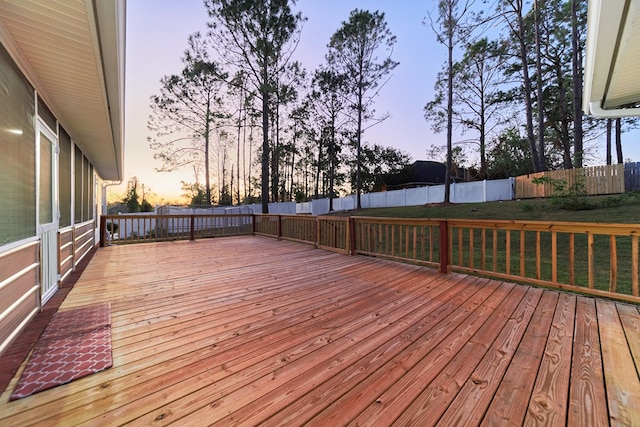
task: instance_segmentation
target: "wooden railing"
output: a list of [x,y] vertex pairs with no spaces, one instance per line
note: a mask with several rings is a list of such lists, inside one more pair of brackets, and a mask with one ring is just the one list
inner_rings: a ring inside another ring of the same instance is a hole
[[254,215],[254,228],[253,230],[254,234],[280,238],[281,227],[281,223],[278,215],[272,215],[265,214],[261,215]]
[[346,254],[352,253],[351,243],[352,239],[349,217],[325,216],[319,216],[317,219],[317,247]]
[[[533,221],[446,220],[442,219],[408,219],[322,216],[266,215],[215,215],[103,216],[101,222],[101,242],[114,244],[175,239],[187,239],[254,234],[314,244],[318,247],[346,254],[374,256],[438,268],[442,273],[456,271],[513,281],[541,285],[640,303],[638,268],[640,225],[589,223],[565,223]],[[118,224],[118,235],[105,231],[108,223]]]
[[638,283],[638,237],[640,233],[640,226],[634,225],[591,223],[557,223],[529,221],[485,221],[449,220],[449,264],[452,269],[474,274],[479,274],[605,296],[614,296],[640,303]]
[[187,214],[183,215],[105,215],[101,217],[100,236],[100,246],[104,248],[108,244],[120,244],[175,240],[183,240],[201,238],[221,237],[251,234],[253,230],[253,215],[247,214],[214,215],[210,214]]
[[355,253],[368,255],[379,256],[422,264],[438,268],[440,264],[440,220],[375,218],[353,217],[353,224],[355,231]]

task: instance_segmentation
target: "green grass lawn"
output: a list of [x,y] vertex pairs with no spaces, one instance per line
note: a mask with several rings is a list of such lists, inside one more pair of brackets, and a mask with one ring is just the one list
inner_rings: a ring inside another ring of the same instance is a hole
[[534,199],[480,203],[452,204],[447,205],[439,204],[405,207],[354,210],[347,212],[348,215],[403,218],[444,218],[467,219],[520,220],[579,222],[602,222],[609,223],[640,224],[640,192],[633,192],[619,195],[586,197],[586,200],[594,205],[595,209],[573,211],[561,209],[553,205],[551,199]]

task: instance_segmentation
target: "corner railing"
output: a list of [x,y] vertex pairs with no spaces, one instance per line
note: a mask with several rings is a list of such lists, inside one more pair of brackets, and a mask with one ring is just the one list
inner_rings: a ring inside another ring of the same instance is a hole
[[102,215],[100,225],[100,246],[112,245],[173,240],[194,240],[198,238],[224,237],[251,234],[253,230],[253,214],[231,214],[225,215],[203,214],[185,214],[175,215],[169,214],[167,215]]
[[123,215],[103,216],[101,220],[101,245],[135,243],[151,241],[205,238],[254,234],[311,244],[317,247],[346,254],[372,256],[429,266],[445,273],[456,271],[524,283],[546,286],[640,303],[638,270],[640,225],[523,221],[416,219],[291,215],[197,215]]

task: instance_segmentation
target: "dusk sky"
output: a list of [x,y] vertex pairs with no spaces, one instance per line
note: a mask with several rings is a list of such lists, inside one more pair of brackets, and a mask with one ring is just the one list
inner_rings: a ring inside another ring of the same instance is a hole
[[[308,19],[304,26],[295,58],[311,73],[323,61],[327,43],[331,36],[349,16],[350,11],[356,8],[384,12],[389,29],[397,38],[392,58],[400,63],[374,104],[377,112],[389,112],[392,117],[366,131],[364,141],[398,148],[410,154],[414,160],[427,159],[426,151],[432,145],[446,145],[446,133],[434,135],[423,115],[423,107],[433,96],[434,81],[446,58],[446,49],[437,43],[431,29],[422,23],[427,14],[436,5],[434,1],[333,0],[299,0],[296,6]],[[148,145],[147,136],[154,136],[147,129],[150,97],[159,92],[160,80],[164,75],[180,73],[181,61],[189,35],[197,31],[206,32],[207,15],[202,0],[128,0],[127,5],[127,25],[125,163],[124,185],[109,188],[109,193],[124,194],[126,180],[135,175],[145,187],[166,201],[180,200],[180,181],[194,182],[193,172],[188,168],[174,173],[157,173],[154,168],[160,167]],[[624,135],[624,157],[640,160],[638,144],[630,135]],[[602,164],[603,159],[593,159],[590,164]]]

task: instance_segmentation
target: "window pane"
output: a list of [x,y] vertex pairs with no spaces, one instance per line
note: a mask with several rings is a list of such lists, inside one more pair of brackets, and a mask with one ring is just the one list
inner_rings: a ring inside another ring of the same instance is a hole
[[83,177],[84,175],[83,184],[83,200],[84,204],[83,209],[83,221],[88,221],[91,217],[90,213],[92,209],[92,202],[90,198],[90,189],[92,180],[90,175],[91,173],[89,160],[85,157],[83,157]]
[[94,168],[92,164],[89,164],[89,194],[88,196],[89,204],[88,219],[93,219],[94,217],[94,207],[95,203],[94,196]]
[[71,225],[71,184],[71,139],[64,129],[60,128],[60,133],[59,142],[60,146],[59,163],[59,193],[60,215],[60,227],[66,227]]
[[52,164],[52,143],[42,132],[40,135],[40,165],[39,188],[39,224],[48,224],[53,222],[52,202],[53,198],[52,193],[52,183],[53,179],[52,175],[53,171]]
[[56,125],[57,120],[51,111],[40,97],[38,97],[38,115],[47,125],[55,134],[57,132]]
[[83,176],[83,156],[81,151],[76,145],[75,149],[74,174],[74,204],[75,222],[76,224],[82,222],[82,218],[83,204],[82,202],[83,198],[82,186]]
[[36,228],[35,133],[34,124],[35,106],[34,91],[0,43],[0,154],[0,188],[0,245],[13,242],[36,235]]

